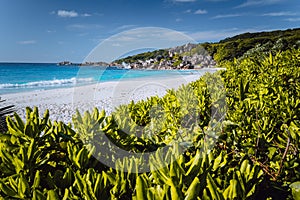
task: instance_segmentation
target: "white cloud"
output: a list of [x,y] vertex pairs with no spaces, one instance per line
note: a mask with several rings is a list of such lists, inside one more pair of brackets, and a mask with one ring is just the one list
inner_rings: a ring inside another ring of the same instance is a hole
[[23,41],[19,41],[18,44],[24,45],[35,44],[38,42],[35,40],[25,40]]
[[175,21],[177,22],[179,22],[184,21],[180,18],[176,18]]
[[93,15],[86,13],[82,14],[81,16],[85,17],[89,17]]
[[183,12],[185,13],[191,13],[192,11],[193,10],[189,9],[185,11]]
[[196,11],[195,10],[194,14],[207,14],[207,11],[205,10],[200,9]]
[[225,14],[223,15],[217,15],[211,18],[212,19],[216,19],[227,18],[238,17],[243,15],[241,14]]
[[116,31],[126,30],[131,29],[137,27],[137,25],[129,24],[124,24],[126,25],[122,25],[116,28]]
[[174,2],[180,2],[184,3],[189,2],[194,2],[198,0],[171,0]]
[[237,6],[236,8],[241,8],[251,6],[257,6],[270,5],[278,3],[283,1],[285,0],[245,0],[247,1]]
[[212,2],[216,2],[229,1],[227,0],[207,0],[206,1]]
[[[115,39],[115,41],[120,42],[131,42],[136,40],[137,36],[133,37],[135,36],[127,35],[123,35]],[[121,34],[123,34],[122,32]]]
[[112,46],[115,47],[120,47],[123,46],[119,43],[113,43]]
[[81,37],[89,35],[89,33],[85,32],[81,33],[80,33],[77,35]]
[[299,22],[300,20],[300,18],[288,18],[284,20],[287,20],[285,21],[294,22]]
[[82,24],[73,24],[66,27],[69,29],[86,29],[87,26]]
[[95,16],[103,16],[105,14],[96,12],[92,14]]
[[280,16],[294,16],[298,14],[287,11],[283,11],[281,12],[274,12],[262,14],[262,16],[269,16],[273,17]]
[[57,31],[55,30],[46,30],[47,33],[55,33]]
[[[95,48],[93,50],[85,59],[87,61],[95,61],[100,60],[110,62],[130,52],[141,49],[157,49],[168,48],[181,45],[188,43],[196,43],[191,38],[181,32],[175,31],[174,30],[155,27],[142,27],[144,28],[130,29],[132,30],[122,32],[118,34],[112,36],[104,40]],[[117,46],[120,44],[122,46]]]
[[188,34],[191,37],[195,40],[198,41],[208,42],[209,41],[217,41],[240,34],[247,32],[258,32],[262,30],[254,29],[243,29],[233,28],[231,29],[221,30],[203,31],[196,32]]
[[79,30],[82,29],[80,30],[85,29],[96,29],[103,28],[103,26],[98,24],[70,24],[72,25],[68,25],[67,28],[68,29],[75,30],[75,29]]
[[74,11],[60,10],[58,10],[57,13],[58,16],[61,17],[78,17],[78,13]]

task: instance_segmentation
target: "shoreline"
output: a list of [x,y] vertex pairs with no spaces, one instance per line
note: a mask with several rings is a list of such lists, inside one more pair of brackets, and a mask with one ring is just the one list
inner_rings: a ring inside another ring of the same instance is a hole
[[[51,90],[55,90],[63,88],[68,88],[84,86],[90,85],[97,84],[97,80],[95,78],[87,77],[78,77],[78,73],[72,77],[47,79],[39,80],[27,80],[27,82],[22,83],[16,82],[12,82],[8,81],[0,84],[0,97],[4,95],[11,95],[17,93],[24,93],[36,91]],[[112,79],[105,80],[101,80],[101,82],[107,82],[123,80],[131,80],[140,78],[144,78],[146,79],[161,76],[165,78],[180,76],[196,74],[202,74],[206,72],[212,72],[220,70],[224,70],[226,68],[201,68],[203,69],[183,70],[154,70],[134,69],[127,72],[123,75],[129,74],[129,77],[116,77]],[[139,74],[130,77],[130,71],[134,72],[135,71],[148,71],[152,72],[155,71],[153,74],[140,76]],[[166,71],[166,74],[162,74],[158,73],[157,72],[161,71]],[[103,72],[99,72],[100,76],[101,76]]]
[[[24,121],[26,114],[26,107],[38,107],[40,116],[48,109],[50,114],[50,119],[53,121],[62,121],[65,123],[71,122],[73,116],[78,108],[80,114],[88,110],[91,111],[95,106],[100,110],[105,110],[107,114],[111,113],[117,106],[130,103],[131,99],[135,102],[146,99],[152,96],[156,96],[163,97],[168,89],[176,89],[180,86],[199,79],[204,74],[199,73],[195,74],[185,75],[180,75],[172,77],[145,77],[115,81],[102,82],[90,85],[80,86],[68,88],[63,88],[44,90],[29,91],[21,93],[1,94],[2,99],[6,100],[5,104],[14,105],[17,112]],[[212,70],[217,71],[218,69]]]

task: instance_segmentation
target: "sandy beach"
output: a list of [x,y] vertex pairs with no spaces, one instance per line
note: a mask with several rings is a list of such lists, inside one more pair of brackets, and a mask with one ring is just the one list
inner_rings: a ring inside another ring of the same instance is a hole
[[136,79],[107,82],[102,82],[97,84],[77,87],[35,91],[1,95],[2,99],[6,99],[6,104],[12,104],[16,106],[16,111],[24,120],[25,116],[25,108],[37,106],[41,115],[49,108],[51,121],[52,120],[62,121],[66,123],[70,122],[77,108],[82,113],[87,110],[91,110],[95,107],[101,110],[104,110],[108,113],[112,112],[115,107],[122,104],[126,104],[133,100],[135,102],[154,95],[162,96],[166,94],[166,90],[172,88],[176,89],[181,85],[197,80],[202,74],[192,74],[190,75],[181,75],[170,77],[135,78]]

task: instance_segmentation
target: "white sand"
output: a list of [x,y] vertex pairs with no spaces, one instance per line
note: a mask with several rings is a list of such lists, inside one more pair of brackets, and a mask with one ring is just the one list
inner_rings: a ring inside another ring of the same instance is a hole
[[66,88],[19,93],[2,95],[2,99],[7,99],[6,103],[15,105],[18,114],[24,119],[25,117],[25,109],[27,106],[31,107],[38,106],[41,115],[49,108],[51,121],[52,120],[67,122],[71,122],[72,116],[77,108],[82,113],[87,110],[91,110],[96,107],[109,113],[117,106],[122,104],[126,104],[133,100],[135,102],[154,95],[162,96],[166,94],[166,89],[174,88],[175,89],[182,85],[198,79],[202,75],[198,74],[194,74],[192,75],[180,75],[168,78],[163,77],[153,78],[139,78],[135,79],[111,82],[104,82],[93,85],[83,86],[71,88]]

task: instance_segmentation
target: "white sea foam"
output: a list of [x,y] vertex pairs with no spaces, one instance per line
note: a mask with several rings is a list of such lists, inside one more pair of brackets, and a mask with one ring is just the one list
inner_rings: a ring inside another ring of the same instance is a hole
[[20,83],[14,84],[8,83],[4,84],[0,84],[0,89],[19,88],[23,88],[48,87],[57,86],[70,85],[85,84],[89,83],[93,83],[95,82],[93,78],[78,78],[72,77],[74,78],[66,79],[58,79],[41,81],[31,82],[19,84]]

